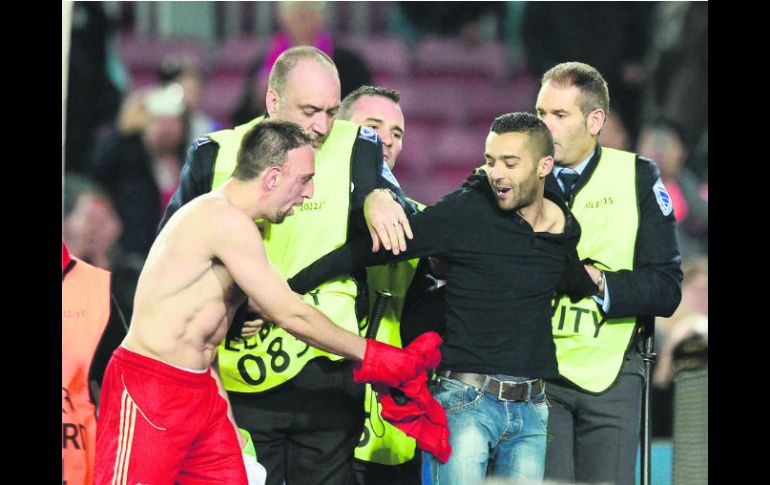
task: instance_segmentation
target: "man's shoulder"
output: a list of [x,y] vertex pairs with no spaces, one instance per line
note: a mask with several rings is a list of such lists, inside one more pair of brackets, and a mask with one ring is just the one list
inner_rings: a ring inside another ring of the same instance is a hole
[[648,188],[655,184],[660,177],[660,170],[658,165],[651,159],[630,151],[605,147],[601,147],[601,160],[606,161],[608,156],[618,157],[618,156],[633,160],[633,168],[635,172],[637,186],[641,188]]
[[206,135],[198,138],[192,144],[188,153],[188,161],[191,160],[195,163],[195,169],[200,169],[205,168],[207,173],[213,165],[219,153],[220,146],[218,142]]
[[179,229],[196,234],[196,238],[203,240],[218,234],[236,234],[249,225],[253,225],[253,221],[235,206],[230,203],[220,194],[209,192],[194,199],[179,209],[172,217],[168,225],[176,218],[177,220],[175,226]]
[[366,126],[360,125],[350,121],[337,119],[334,123],[331,131],[329,135],[329,139],[336,139],[339,137],[346,137],[350,139],[355,136],[354,143],[368,143],[376,145],[378,143],[379,137],[375,131],[371,128]]
[[480,203],[488,199],[488,193],[490,189],[489,181],[483,172],[480,174],[475,173],[467,178],[458,188],[439,199],[434,205],[434,207],[441,207],[449,210],[453,210],[457,209],[457,216],[464,214],[472,214],[474,209],[478,207]]
[[660,169],[656,162],[650,159],[640,155],[636,155],[636,168],[639,180],[642,181],[643,179],[656,180],[660,177]]
[[197,150],[207,145],[218,146],[218,143],[213,140],[209,134],[202,136],[195,139],[192,144],[192,147]]

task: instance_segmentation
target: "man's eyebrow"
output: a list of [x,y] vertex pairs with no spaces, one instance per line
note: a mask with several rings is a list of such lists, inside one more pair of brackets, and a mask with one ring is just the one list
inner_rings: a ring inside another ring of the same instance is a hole
[[[368,117],[363,121],[366,122],[373,122],[377,123],[384,124],[384,120],[379,118],[373,117]],[[399,126],[394,126],[393,129],[398,131],[403,134],[404,130]]]
[[[502,155],[498,158],[500,158],[504,160],[521,160],[521,157],[520,157],[516,155],[509,154],[505,154],[507,155]],[[484,153],[484,157],[494,159],[494,157],[489,153]]]

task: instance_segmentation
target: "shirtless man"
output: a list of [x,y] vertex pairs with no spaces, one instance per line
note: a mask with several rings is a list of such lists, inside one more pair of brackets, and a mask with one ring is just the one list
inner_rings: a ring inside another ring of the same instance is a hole
[[244,139],[233,175],[223,185],[182,207],[161,231],[151,249],[137,286],[134,313],[128,335],[113,355],[105,375],[97,434],[95,484],[120,483],[211,483],[246,484],[247,480],[235,425],[218,377],[210,369],[217,347],[225,335],[236,309],[248,297],[261,313],[307,343],[360,362],[353,372],[357,382],[375,382],[397,387],[438,364],[440,338],[435,334],[425,336],[418,344],[402,350],[374,341],[368,341],[341,329],[295,295],[266,258],[259,231],[253,221],[259,218],[280,224],[306,198],[313,197],[314,153],[311,140],[299,126],[285,121],[267,121],[256,125]]

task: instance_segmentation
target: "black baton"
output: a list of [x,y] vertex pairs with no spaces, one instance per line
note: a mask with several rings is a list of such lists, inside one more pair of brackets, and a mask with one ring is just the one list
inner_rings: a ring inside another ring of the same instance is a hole
[[393,296],[388,290],[377,290],[376,293],[377,294],[369,320],[365,338],[368,339],[376,340],[376,335],[378,331],[382,317],[383,317],[388,300]]
[[[383,317],[388,300],[393,296],[388,290],[377,290],[376,293],[377,294],[368,325],[365,338],[368,339],[375,339],[382,317]],[[397,389],[391,388],[390,393],[397,405],[404,405],[410,400],[401,390]]]

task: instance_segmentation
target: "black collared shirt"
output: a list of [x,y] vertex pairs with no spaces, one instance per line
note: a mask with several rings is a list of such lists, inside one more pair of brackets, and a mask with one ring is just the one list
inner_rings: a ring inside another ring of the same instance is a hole
[[558,371],[551,328],[552,296],[570,254],[574,252],[580,235],[580,227],[565,204],[557,196],[546,191],[546,197],[554,202],[564,211],[566,218],[565,231],[559,234],[537,232],[514,211],[501,211],[485,175],[477,175],[470,178],[462,188],[448,195],[435,205],[408,217],[415,237],[407,242],[408,250],[394,257],[389,251],[371,252],[371,240],[367,237],[353,240],[305,269],[288,282],[294,291],[307,292],[329,278],[365,266],[429,255],[440,255],[449,261],[446,292],[447,314],[441,366],[456,371],[527,376],[540,378],[557,377]]

